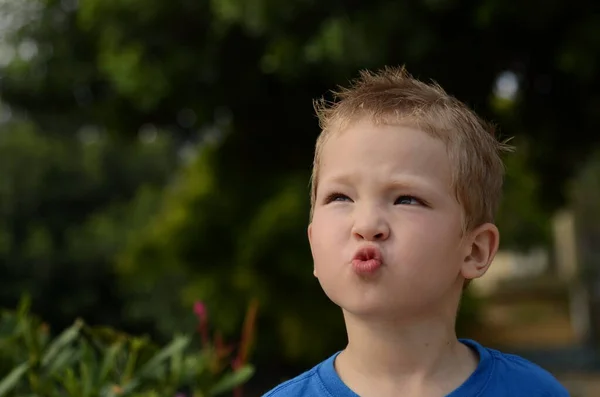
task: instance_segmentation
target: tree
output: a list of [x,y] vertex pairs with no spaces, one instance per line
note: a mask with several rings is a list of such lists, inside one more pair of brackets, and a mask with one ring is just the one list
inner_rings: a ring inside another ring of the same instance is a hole
[[43,136],[31,123],[15,122],[2,126],[0,136],[0,217],[3,221],[0,225],[0,303],[13,306],[23,292],[28,291],[34,300],[34,309],[59,328],[68,324],[80,314],[92,323],[119,324],[122,320],[120,313],[120,294],[113,287],[115,280],[110,264],[115,254],[120,251],[128,234],[143,225],[160,198],[158,188],[164,184],[175,164],[168,139],[159,138],[153,143],[124,146],[114,144],[99,135],[95,141]]

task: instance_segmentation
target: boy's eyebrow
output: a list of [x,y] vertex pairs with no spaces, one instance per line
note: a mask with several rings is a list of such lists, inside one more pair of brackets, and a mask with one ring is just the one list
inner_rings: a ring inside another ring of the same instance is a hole
[[[441,193],[433,184],[429,183],[422,177],[418,175],[408,174],[404,174],[400,175],[395,175],[390,177],[385,183],[391,188],[414,188],[426,190],[427,192],[438,195]],[[321,183],[345,185],[350,185],[356,182],[361,176],[357,175],[355,176],[351,174],[337,174],[322,179]]]
[[411,189],[415,188],[428,194],[437,195],[441,193],[435,184],[430,183],[423,178],[418,176],[410,175],[405,176],[392,178],[387,184],[392,188]]
[[336,174],[334,175],[326,178],[322,178],[321,181],[323,184],[324,182],[331,183],[342,184],[346,185],[350,184],[355,181],[353,180],[356,179],[351,176],[353,175],[345,174]]

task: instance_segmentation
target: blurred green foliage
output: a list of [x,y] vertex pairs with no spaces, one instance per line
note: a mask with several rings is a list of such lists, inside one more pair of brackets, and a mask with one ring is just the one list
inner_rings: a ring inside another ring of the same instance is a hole
[[180,396],[199,397],[218,395],[233,390],[247,381],[254,371],[250,365],[241,366],[234,371],[226,371],[229,352],[224,353],[211,344],[197,350],[191,347],[191,338],[187,336],[177,336],[165,346],[154,345],[147,337],[134,337],[106,327],[91,327],[79,320],[55,338],[50,338],[48,326],[29,313],[28,300],[23,300],[17,312],[0,312],[0,396],[32,396],[109,397],[126,396],[137,397]]
[[54,312],[52,321],[64,327],[79,315],[94,323],[114,323],[114,310],[118,311],[120,295],[112,286],[115,282],[114,273],[107,265],[122,248],[130,233],[146,224],[147,219],[158,206],[161,190],[175,166],[176,161],[169,138],[158,138],[152,143],[140,143],[120,144],[101,135],[81,139],[44,135],[32,123],[16,122],[4,126],[5,132],[0,135],[0,211],[2,221],[0,225],[0,265],[3,283],[0,296],[6,304],[14,305],[24,289],[31,293],[36,310],[42,313]]
[[532,153],[531,143],[522,137],[509,143],[517,148],[515,152],[507,154],[504,159],[506,171],[503,200],[500,206],[497,223],[501,233],[501,246],[524,251],[530,248],[541,245],[548,245],[552,242],[551,229],[551,213],[543,206],[541,197],[542,193],[539,179],[528,164]]
[[[6,0],[0,3],[0,16],[12,15],[2,23],[0,50],[0,304],[14,305],[24,289],[32,293],[34,309],[60,330],[79,315],[91,324],[121,325],[129,330],[151,330],[163,338],[192,324],[185,308],[198,298],[214,309],[214,326],[230,336],[242,322],[247,302],[256,297],[261,305],[256,354],[261,363],[294,363],[302,366],[345,344],[340,312],[325,297],[314,277],[306,236],[308,217],[308,183],[313,147],[318,131],[311,100],[356,76],[357,69],[404,64],[418,77],[432,79],[500,125],[503,136],[517,136],[518,153],[507,158],[506,193],[499,220],[503,246],[524,249],[548,242],[550,213],[565,202],[564,186],[598,142],[598,111],[600,92],[600,23],[580,2],[450,1],[393,2],[384,0],[338,2],[253,0],[78,0]],[[499,74],[510,71],[517,81],[513,98],[500,97],[495,90]],[[465,333],[476,317],[477,302],[466,297],[458,328]]]

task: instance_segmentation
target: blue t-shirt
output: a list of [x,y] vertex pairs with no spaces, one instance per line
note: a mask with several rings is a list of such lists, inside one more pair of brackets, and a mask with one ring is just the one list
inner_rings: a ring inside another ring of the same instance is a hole
[[[486,348],[473,340],[461,339],[462,343],[470,347],[479,354],[479,363],[476,369],[464,383],[446,397],[569,397],[567,390],[548,372],[536,365],[518,356],[502,353],[496,350]],[[262,397],[359,397],[343,383],[334,368],[334,361],[339,352],[308,371],[280,385],[267,393]]]

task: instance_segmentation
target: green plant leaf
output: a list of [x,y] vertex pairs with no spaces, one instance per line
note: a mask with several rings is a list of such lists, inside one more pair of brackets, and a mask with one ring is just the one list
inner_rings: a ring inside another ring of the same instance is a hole
[[80,388],[73,370],[70,368],[68,368],[62,380],[62,384],[65,388],[67,392],[70,397],[80,397]]
[[73,364],[80,357],[80,352],[73,348],[67,348],[60,351],[46,368],[49,375],[56,375],[62,372],[66,368]]
[[9,392],[15,387],[16,387],[23,376],[27,371],[29,367],[29,363],[23,363],[12,370],[4,379],[0,380],[0,397],[5,396]]
[[19,330],[24,342],[28,352],[30,363],[30,365],[34,366],[38,364],[40,359],[41,353],[39,347],[36,342],[37,342],[37,338],[35,334],[35,325],[32,324],[33,318],[24,311],[19,313]]
[[83,321],[77,320],[73,326],[67,329],[56,338],[48,348],[42,360],[42,365],[45,366],[49,364],[51,360],[53,360],[62,348],[73,342],[78,336],[83,325]]
[[171,343],[160,351],[145,364],[141,368],[134,379],[131,379],[123,388],[122,394],[130,393],[137,388],[143,379],[160,375],[159,370],[164,362],[166,360],[174,354],[183,350],[190,344],[190,337],[176,337]]
[[140,370],[137,375],[140,378],[146,377],[151,375],[163,362],[174,354],[182,351],[188,346],[190,342],[190,337],[181,336],[175,338],[171,343],[160,351],[143,366]]
[[18,317],[28,317],[29,315],[31,304],[31,296],[28,294],[24,294],[21,298],[17,309],[17,313]]
[[183,368],[183,351],[176,351],[171,357],[171,374],[170,381],[174,384],[180,384],[182,376]]
[[93,381],[91,373],[90,362],[83,359],[80,363],[80,380],[82,389],[82,393],[81,397],[89,397],[92,392]]
[[254,369],[251,365],[247,365],[232,373],[227,374],[222,378],[219,381],[210,391],[210,395],[213,396],[229,391],[242,384],[246,382],[254,373]]
[[118,354],[122,350],[123,346],[122,342],[115,342],[107,349],[100,369],[98,380],[100,384],[108,381],[108,377],[111,371],[114,370],[115,362]]

